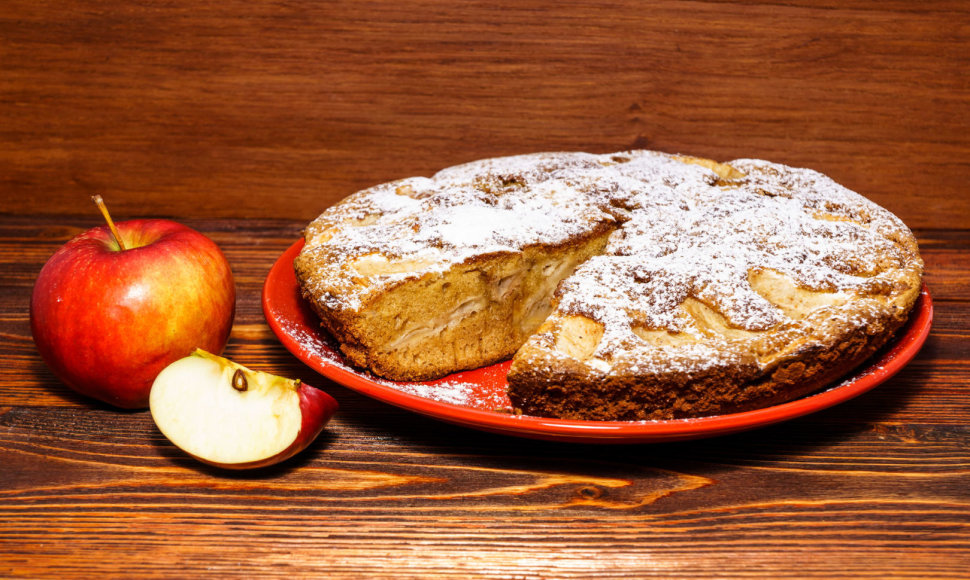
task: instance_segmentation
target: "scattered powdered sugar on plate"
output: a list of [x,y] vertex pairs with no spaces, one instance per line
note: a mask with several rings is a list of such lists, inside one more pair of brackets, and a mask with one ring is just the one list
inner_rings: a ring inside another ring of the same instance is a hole
[[506,394],[490,391],[483,398],[479,383],[447,380],[442,380],[432,384],[426,383],[396,383],[383,381],[379,383],[402,392],[435,401],[490,411],[511,413],[511,404]]
[[511,405],[501,380],[495,381],[498,377],[493,371],[491,379],[483,381],[481,375],[470,381],[446,377],[438,380],[425,382],[397,382],[384,379],[349,364],[339,352],[339,348],[335,341],[321,329],[315,332],[306,326],[287,319],[283,319],[279,321],[284,333],[297,342],[298,346],[307,358],[319,360],[322,364],[348,372],[367,382],[428,400],[481,410],[505,413],[512,413]]

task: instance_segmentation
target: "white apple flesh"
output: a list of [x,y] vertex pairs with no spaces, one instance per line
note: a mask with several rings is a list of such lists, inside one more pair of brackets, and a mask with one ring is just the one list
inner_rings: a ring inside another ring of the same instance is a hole
[[197,349],[189,356],[176,361],[162,370],[154,381],[149,400],[152,417],[161,432],[175,445],[198,460],[224,468],[239,469],[262,467],[281,462],[306,448],[319,434],[337,408],[337,402],[325,393],[301,382],[249,369],[225,358]]

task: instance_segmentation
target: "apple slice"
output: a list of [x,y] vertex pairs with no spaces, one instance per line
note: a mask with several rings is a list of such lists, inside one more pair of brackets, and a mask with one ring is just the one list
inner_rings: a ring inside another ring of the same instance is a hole
[[243,469],[267,466],[283,461],[306,448],[318,435],[337,408],[337,402],[326,393],[301,382],[250,369],[219,356],[197,348],[191,355],[173,362],[159,373],[152,386],[149,401],[151,414],[160,431],[176,446],[202,462],[229,469]]

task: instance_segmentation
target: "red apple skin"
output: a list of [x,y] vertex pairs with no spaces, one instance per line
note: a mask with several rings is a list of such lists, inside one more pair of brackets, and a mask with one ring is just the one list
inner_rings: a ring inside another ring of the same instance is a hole
[[286,449],[275,455],[258,461],[228,464],[210,461],[192,454],[188,454],[198,461],[221,468],[236,470],[254,469],[274,465],[292,457],[306,448],[314,441],[337,410],[338,402],[325,392],[301,382],[299,388],[300,407],[302,421],[300,430],[295,439]]
[[298,436],[291,447],[298,446],[290,455],[300,451],[314,441],[337,410],[339,405],[335,399],[323,391],[301,382],[299,393],[302,418],[301,428]]
[[116,226],[127,249],[121,252],[107,225],[81,233],[59,249],[43,267],[35,283],[30,304],[31,331],[40,354],[58,378],[78,392],[122,408],[138,409],[147,407],[149,393],[155,377],[165,366],[199,348],[220,354],[230,334],[235,311],[235,287],[229,264],[218,246],[203,234],[176,222],[156,219],[119,222]]

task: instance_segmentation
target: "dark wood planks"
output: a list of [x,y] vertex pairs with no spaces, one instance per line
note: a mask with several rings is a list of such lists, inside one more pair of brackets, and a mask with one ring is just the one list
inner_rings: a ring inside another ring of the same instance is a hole
[[[242,477],[209,471],[174,452],[157,436],[145,414],[119,425],[114,412],[64,409],[52,412],[34,408],[9,412],[1,418],[3,458],[19,474],[0,495],[0,538],[5,548],[0,570],[85,576],[119,569],[104,554],[125,557],[132,575],[173,574],[206,566],[208,571],[281,575],[312,572],[318,565],[347,576],[388,575],[398,570],[459,575],[487,570],[497,575],[580,577],[598,571],[622,577],[667,576],[694,570],[715,570],[730,576],[773,575],[779,570],[798,571],[798,575],[956,577],[967,562],[966,429],[913,429],[894,431],[866,428],[812,432],[797,423],[719,440],[650,447],[591,448],[509,440],[411,422],[412,434],[381,439],[343,423],[295,464]],[[23,568],[11,567],[19,552],[27,560]]]
[[482,157],[545,150],[607,151],[641,147],[719,158],[756,157],[819,169],[907,218],[912,227],[961,228],[970,214],[966,185],[970,170],[970,50],[970,8],[955,1],[910,3],[716,2],[440,2],[222,2],[205,6],[180,1],[108,3],[92,0],[52,3],[12,0],[0,14],[0,211],[11,213],[82,213],[92,192],[105,194],[118,212],[128,215],[310,219],[326,206],[361,187]]

